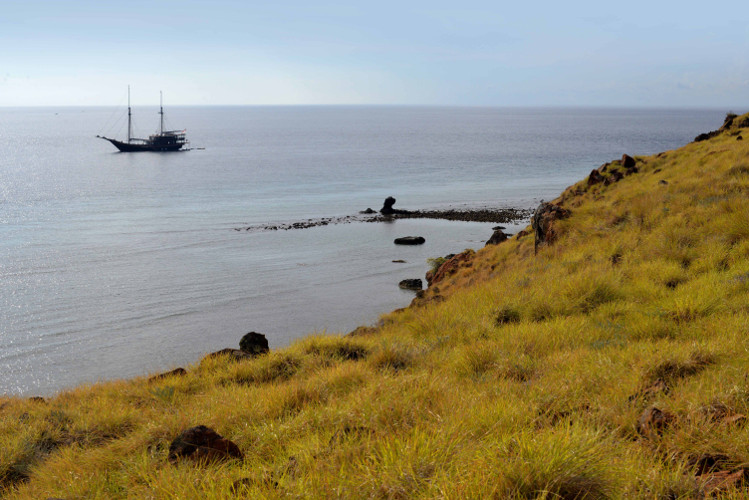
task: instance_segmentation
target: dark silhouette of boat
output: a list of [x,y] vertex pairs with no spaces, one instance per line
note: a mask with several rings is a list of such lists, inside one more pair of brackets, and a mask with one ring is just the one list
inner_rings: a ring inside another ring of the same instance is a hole
[[185,130],[164,130],[164,123],[163,100],[160,91],[160,128],[158,133],[151,135],[146,139],[132,137],[132,122],[130,100],[130,89],[128,85],[128,134],[126,142],[98,135],[96,136],[110,142],[122,152],[141,152],[145,151],[158,152],[162,152],[177,151],[187,144]]

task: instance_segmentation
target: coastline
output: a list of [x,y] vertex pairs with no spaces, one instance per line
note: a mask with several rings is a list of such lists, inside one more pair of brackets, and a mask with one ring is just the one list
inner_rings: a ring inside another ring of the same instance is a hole
[[[393,491],[403,498],[464,497],[535,497],[539,492],[570,498],[704,497],[716,493],[744,497],[749,470],[743,444],[749,406],[745,397],[747,294],[749,279],[749,211],[745,202],[749,172],[741,127],[749,127],[749,115],[705,140],[653,156],[626,156],[597,168],[534,213],[533,229],[476,252],[463,252],[439,266],[452,265],[419,301],[347,336],[313,335],[261,355],[226,353],[207,357],[187,370],[77,388],[47,400],[0,397],[0,416],[8,427],[8,464],[0,473],[0,487],[22,498],[132,495],[142,497],[166,492],[177,497],[246,495],[252,497],[304,496],[385,497]],[[201,430],[219,444],[190,448],[183,437]]]

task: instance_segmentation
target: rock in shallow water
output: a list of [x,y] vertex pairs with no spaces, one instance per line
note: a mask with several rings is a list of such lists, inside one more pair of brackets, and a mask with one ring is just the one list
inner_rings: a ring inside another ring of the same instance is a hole
[[394,239],[394,243],[400,245],[419,245],[425,243],[425,238],[418,236],[408,236],[406,237],[402,237]]
[[423,283],[421,279],[405,279],[400,282],[398,286],[402,289],[415,290],[422,290],[423,286]]

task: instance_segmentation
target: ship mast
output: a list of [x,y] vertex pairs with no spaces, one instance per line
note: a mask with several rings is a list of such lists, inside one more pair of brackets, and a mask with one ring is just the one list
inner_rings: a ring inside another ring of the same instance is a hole
[[160,118],[160,134],[163,135],[164,129],[164,123],[163,102],[163,98],[162,91],[160,91],[160,110],[159,114],[161,115]]
[[131,115],[130,94],[130,87],[128,84],[128,133],[127,140],[129,144],[131,142],[132,130]]

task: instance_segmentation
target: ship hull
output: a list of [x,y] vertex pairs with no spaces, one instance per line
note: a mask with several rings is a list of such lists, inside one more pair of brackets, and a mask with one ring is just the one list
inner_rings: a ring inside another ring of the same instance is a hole
[[166,144],[156,144],[130,143],[108,138],[104,138],[113,144],[119,151],[124,152],[167,152],[178,151],[183,147],[184,143]]

